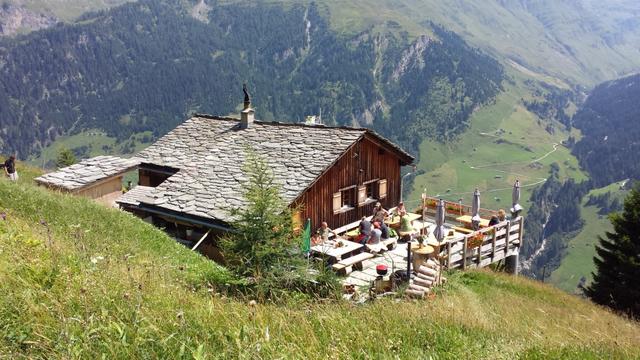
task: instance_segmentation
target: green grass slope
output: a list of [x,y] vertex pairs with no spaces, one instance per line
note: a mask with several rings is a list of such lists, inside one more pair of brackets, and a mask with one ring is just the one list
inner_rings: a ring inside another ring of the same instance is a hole
[[593,258],[596,254],[595,246],[598,244],[598,236],[605,236],[605,232],[613,230],[611,223],[607,217],[598,214],[599,208],[596,206],[587,206],[586,204],[590,195],[598,195],[610,192],[622,202],[628,191],[620,190],[619,183],[615,183],[608,186],[593,190],[583,198],[581,212],[581,216],[585,223],[584,227],[576,237],[570,240],[567,246],[567,252],[560,265],[557,269],[552,272],[548,280],[552,284],[568,292],[572,293],[577,291],[577,286],[583,276],[585,277],[587,283],[591,281],[592,277],[592,273],[595,269]]
[[0,221],[0,358],[195,358],[427,358],[483,358],[492,359],[533,358],[637,358],[640,354],[640,325],[624,319],[581,299],[529,280],[484,272],[452,273],[448,284],[431,301],[405,302],[386,300],[358,306],[343,302],[325,304],[320,302],[294,301],[287,306],[252,305],[219,294],[219,285],[229,279],[224,269],[172,241],[160,231],[134,217],[116,210],[103,208],[84,199],[52,193],[31,185],[32,172],[21,168],[23,180],[17,185],[0,178],[0,210],[5,216]]
[[100,10],[123,4],[130,0],[8,0],[5,2],[24,7],[37,13],[48,15],[52,15],[58,19],[65,21],[72,21],[76,19],[86,12]]

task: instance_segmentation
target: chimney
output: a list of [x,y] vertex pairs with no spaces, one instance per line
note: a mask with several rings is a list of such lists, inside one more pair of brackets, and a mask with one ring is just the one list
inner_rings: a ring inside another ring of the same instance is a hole
[[244,107],[241,113],[240,129],[244,129],[249,128],[254,121],[254,111],[251,107],[250,95],[249,95],[246,84],[243,84],[244,100]]

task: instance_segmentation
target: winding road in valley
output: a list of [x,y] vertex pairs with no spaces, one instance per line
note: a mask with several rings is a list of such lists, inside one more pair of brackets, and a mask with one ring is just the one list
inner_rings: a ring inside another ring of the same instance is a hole
[[[529,165],[543,160],[555,152],[556,152],[560,145],[557,143],[552,143],[553,149],[540,157],[529,161],[513,162],[497,163],[482,165],[475,165],[477,166],[468,165],[469,168],[473,170],[484,170],[486,169],[505,174],[518,176],[522,178],[528,178],[530,176],[513,172],[498,169],[497,167],[516,165]],[[521,188],[536,186],[545,182],[547,178],[532,178],[533,182],[521,185]],[[502,191],[512,189],[512,185],[508,187],[491,189],[484,190],[484,192],[489,193]],[[473,194],[473,191],[466,191],[468,192],[446,193],[447,196],[454,195],[466,195]],[[496,136],[491,134],[481,133],[481,135],[490,136]],[[443,194],[438,194],[435,196],[439,196]]]

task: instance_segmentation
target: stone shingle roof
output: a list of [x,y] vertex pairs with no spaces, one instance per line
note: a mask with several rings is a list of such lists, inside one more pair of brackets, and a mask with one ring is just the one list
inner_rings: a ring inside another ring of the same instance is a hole
[[137,155],[144,163],[175,168],[180,170],[147,194],[146,198],[140,199],[141,203],[200,217],[224,221],[230,221],[228,209],[245,205],[241,186],[247,179],[242,170],[246,148],[250,147],[265,159],[273,172],[276,182],[281,186],[283,199],[289,203],[293,201],[322,174],[353,144],[367,133],[371,133],[400,152],[406,161],[410,162],[414,158],[369,130],[354,128],[314,126],[255,121],[246,129],[240,129],[238,119],[196,115],[173,130]]
[[136,206],[140,204],[140,200],[147,197],[154,187],[142,186],[137,185],[118,198],[117,202],[121,204],[133,205]]
[[93,158],[83,160],[78,163],[41,176],[35,179],[37,183],[51,187],[63,189],[70,191],[77,190],[92,185],[98,181],[118,175],[131,170],[138,166],[141,161],[137,158],[125,159],[113,156],[98,156]]

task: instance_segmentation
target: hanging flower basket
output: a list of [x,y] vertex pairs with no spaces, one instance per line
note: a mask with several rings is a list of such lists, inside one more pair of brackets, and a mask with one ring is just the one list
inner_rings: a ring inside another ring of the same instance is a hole
[[459,214],[461,211],[461,207],[459,204],[451,203],[447,203],[446,208],[447,212],[452,213]]
[[437,206],[437,201],[433,199],[430,199],[426,201],[426,206],[429,208],[436,208]]
[[481,246],[484,241],[484,234],[480,233],[476,233],[468,238],[467,243],[467,249],[474,249]]

